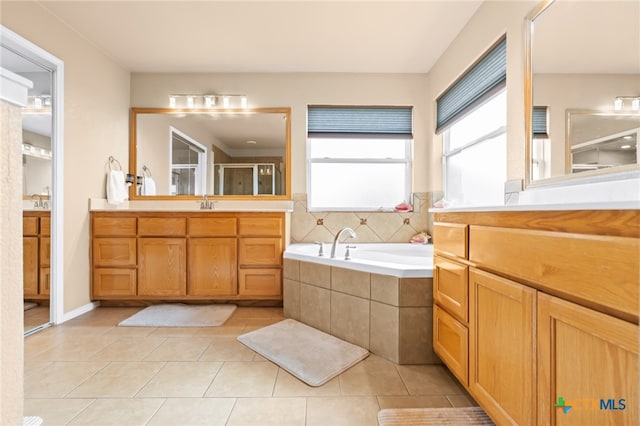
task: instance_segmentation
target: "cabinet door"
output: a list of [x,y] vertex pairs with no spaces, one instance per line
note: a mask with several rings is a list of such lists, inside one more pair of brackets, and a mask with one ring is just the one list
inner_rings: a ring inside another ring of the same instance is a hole
[[42,296],[50,296],[50,281],[51,283],[50,274],[50,267],[44,267],[40,268],[39,279],[39,294]]
[[39,248],[40,252],[39,257],[40,255],[40,267],[50,267],[51,245],[50,237],[40,237],[40,246]]
[[640,425],[638,406],[639,349],[638,336],[639,329],[637,325],[539,292],[538,297],[538,425]]
[[236,238],[191,238],[188,245],[189,253],[189,279],[188,294],[195,296],[209,296],[232,295],[237,294],[237,263]]
[[470,332],[469,377],[469,390],[485,410],[497,424],[509,424],[530,425],[535,423],[535,332],[534,323],[535,315],[536,291],[530,288],[485,272],[470,268],[469,276],[470,294],[469,306],[470,310],[469,326]]
[[433,344],[434,350],[448,367],[465,386],[468,386],[468,331],[467,327],[436,305],[433,307],[434,311],[433,334]]
[[138,296],[186,296],[186,243],[185,238],[140,238],[138,242],[138,257],[139,261],[138,282]]
[[39,252],[38,245],[38,237],[23,237],[23,275],[24,297],[37,296],[38,294],[38,272],[39,268],[38,257]]
[[241,268],[239,272],[239,294],[242,296],[253,296],[280,297],[282,293],[281,269],[272,269],[250,268],[245,269]]

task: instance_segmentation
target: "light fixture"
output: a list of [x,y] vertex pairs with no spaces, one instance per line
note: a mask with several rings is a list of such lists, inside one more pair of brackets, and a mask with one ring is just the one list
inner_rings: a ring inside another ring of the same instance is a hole
[[229,96],[223,96],[223,107],[225,108],[229,108],[230,102]]
[[176,97],[172,96],[170,96],[169,99],[169,104],[170,108],[176,108]]
[[246,96],[241,96],[240,100],[242,109],[243,108],[247,108],[247,100]]
[[210,108],[211,108],[214,103],[214,97],[212,96],[206,96],[204,97],[205,103],[205,107]]
[[51,95],[39,95],[37,96],[28,96],[28,101],[27,106],[22,111],[28,113],[43,114],[49,114],[51,111]]
[[614,101],[614,111],[621,111],[624,107],[626,101],[631,101],[630,105],[633,111],[640,111],[640,96],[617,96]]
[[[171,94],[169,97],[169,108],[187,108],[191,109],[196,108],[212,108],[218,106],[218,105],[223,108],[247,108],[248,104],[247,95],[228,95],[206,94]],[[220,98],[222,98],[221,104],[218,103]]]
[[187,99],[187,105],[189,108],[193,108],[194,106],[194,97],[192,96],[188,96]]
[[28,142],[22,143],[22,154],[44,159],[52,159],[52,154],[50,149],[35,146]]
[[624,149],[630,149],[631,147],[631,145],[623,145],[619,148]]
[[631,135],[627,135],[623,136],[623,139],[628,140],[634,139],[633,138],[633,136]]

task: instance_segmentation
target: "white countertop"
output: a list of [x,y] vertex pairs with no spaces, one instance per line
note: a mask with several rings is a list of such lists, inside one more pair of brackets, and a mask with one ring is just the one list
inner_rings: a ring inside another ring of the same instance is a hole
[[430,208],[428,212],[437,213],[460,212],[485,212],[492,211],[496,212],[503,211],[559,211],[582,210],[629,210],[640,209],[640,201],[630,201],[628,202],[591,202],[563,204],[528,204],[506,205],[480,206],[456,206],[441,208]]
[[287,200],[209,200],[214,202],[214,208],[211,210],[200,209],[201,200],[130,200],[116,206],[108,204],[106,199],[97,199],[93,198],[89,200],[89,211],[177,211],[200,212],[214,212],[219,211],[228,212],[232,211],[237,212],[247,211],[272,212],[293,212],[293,201]]

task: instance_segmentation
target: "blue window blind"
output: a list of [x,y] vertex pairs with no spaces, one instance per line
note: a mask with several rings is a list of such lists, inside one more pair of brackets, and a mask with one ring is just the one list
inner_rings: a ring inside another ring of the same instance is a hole
[[308,135],[313,136],[322,136],[369,135],[399,135],[412,136],[412,107],[374,107],[318,106],[308,106]]
[[437,133],[443,130],[449,125],[469,112],[489,96],[506,85],[506,35],[502,38],[459,78],[436,100],[437,106]]
[[534,106],[532,114],[532,129],[533,137],[538,138],[548,138],[547,112],[547,106]]

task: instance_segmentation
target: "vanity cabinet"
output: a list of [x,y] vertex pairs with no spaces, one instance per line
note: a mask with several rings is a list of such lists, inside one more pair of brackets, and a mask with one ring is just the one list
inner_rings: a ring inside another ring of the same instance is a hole
[[30,300],[35,300],[40,301],[49,299],[50,293],[50,211],[23,211],[23,284],[24,298]]
[[[600,210],[596,211],[468,212],[437,212],[434,219],[434,349],[442,360],[493,420],[498,424],[638,424],[638,322],[640,286],[640,212],[636,210]],[[566,413],[557,406],[559,398],[572,408]]]
[[282,300],[281,266],[284,243],[284,215],[279,213],[191,212],[92,212],[92,298],[96,300],[233,300],[237,299]]

